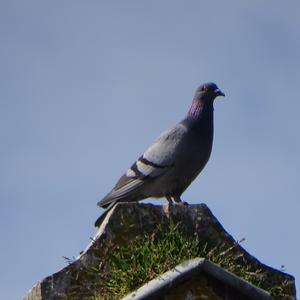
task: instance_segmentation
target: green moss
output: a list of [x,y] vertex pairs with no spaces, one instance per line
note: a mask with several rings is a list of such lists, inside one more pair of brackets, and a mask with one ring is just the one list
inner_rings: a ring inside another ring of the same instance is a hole
[[199,247],[197,239],[188,238],[182,235],[177,225],[171,224],[167,233],[163,233],[160,225],[157,229],[151,236],[147,235],[137,238],[126,246],[120,247],[116,247],[110,257],[110,277],[106,279],[106,285],[111,293],[116,296],[121,296],[126,294],[159,275],[173,268],[180,262],[197,256]]
[[167,226],[158,225],[155,231],[150,234],[141,235],[120,246],[116,246],[112,248],[108,255],[106,265],[100,264],[96,266],[80,266],[78,273],[78,277],[75,281],[70,295],[76,295],[75,299],[89,299],[93,300],[108,299],[119,299],[159,275],[173,268],[177,265],[186,260],[198,257],[203,257],[217,264],[247,281],[272,293],[276,299],[284,299],[284,286],[276,286],[275,289],[271,279],[257,266],[247,260],[238,248],[239,244],[232,245],[220,244],[214,239],[209,238],[205,240],[199,238],[193,234],[187,232],[183,224],[170,222]]

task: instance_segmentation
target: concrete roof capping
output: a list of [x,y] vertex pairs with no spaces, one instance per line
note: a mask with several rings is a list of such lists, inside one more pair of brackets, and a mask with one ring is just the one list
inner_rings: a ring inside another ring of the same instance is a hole
[[122,300],[145,300],[154,299],[155,296],[161,295],[169,289],[180,284],[193,276],[204,272],[224,283],[248,297],[255,300],[269,300],[274,299],[269,293],[259,288],[240,278],[232,273],[227,271],[221,267],[203,258],[197,258],[183,262],[173,269],[152,280],[141,287],[137,290],[122,298]]

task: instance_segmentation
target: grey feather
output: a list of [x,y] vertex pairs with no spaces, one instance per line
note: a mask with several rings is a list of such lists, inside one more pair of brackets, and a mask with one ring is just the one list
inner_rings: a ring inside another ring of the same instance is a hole
[[185,119],[172,128],[162,133],[144,153],[127,171],[119,180],[115,186],[98,204],[101,207],[105,208],[117,202],[138,201],[150,197],[162,197],[173,198],[174,201],[180,202],[180,196],[201,171],[207,162],[211,153],[213,137],[213,100],[220,95],[224,95],[212,82],[199,87],[196,93],[191,107]]

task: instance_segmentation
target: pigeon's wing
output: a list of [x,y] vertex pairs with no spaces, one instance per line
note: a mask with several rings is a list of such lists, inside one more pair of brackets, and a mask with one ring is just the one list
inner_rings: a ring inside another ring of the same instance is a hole
[[127,171],[119,180],[116,185],[109,194],[102,199],[98,204],[101,207],[105,208],[114,202],[125,200],[125,201],[135,200],[143,199],[148,196],[138,193],[144,185],[150,183],[172,169],[178,153],[179,145],[186,131],[186,127],[180,123],[178,125],[162,133],[159,137],[145,152]]

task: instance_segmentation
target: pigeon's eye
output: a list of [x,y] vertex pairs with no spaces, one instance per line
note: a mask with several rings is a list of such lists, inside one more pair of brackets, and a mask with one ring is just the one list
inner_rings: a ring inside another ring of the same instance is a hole
[[201,90],[203,92],[207,92],[208,91],[208,87],[206,85],[202,87]]

